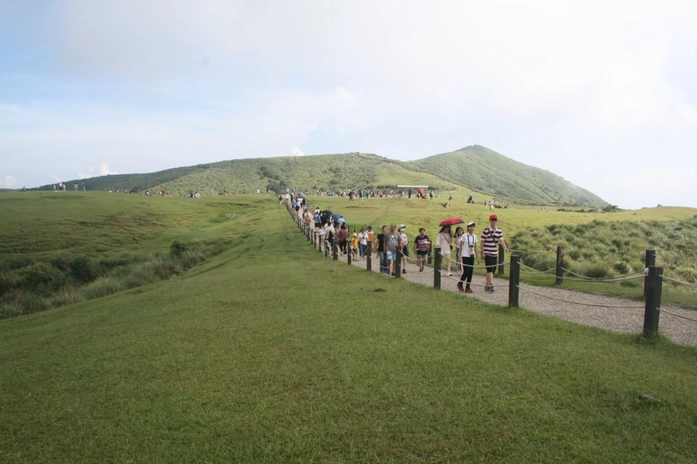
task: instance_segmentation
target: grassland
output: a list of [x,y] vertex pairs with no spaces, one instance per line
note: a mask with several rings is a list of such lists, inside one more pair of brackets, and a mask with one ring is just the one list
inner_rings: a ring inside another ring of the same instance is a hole
[[[3,208],[15,201],[11,226],[3,222],[3,234],[22,228],[32,247],[26,252],[34,259],[49,258],[53,243],[61,243],[63,252],[114,255],[168,250],[172,240],[198,245],[209,259],[178,277],[79,304],[0,321],[0,460],[4,462],[446,462],[694,462],[697,407],[695,397],[697,349],[677,346],[660,338],[651,343],[518,310],[500,308],[339,265],[315,252],[273,198],[230,197],[194,200],[89,194],[79,200],[49,196],[0,197]],[[386,201],[354,205],[329,199],[327,204],[357,223],[403,221],[413,228],[426,218],[425,203]],[[128,242],[120,231],[125,223],[132,224]],[[30,227],[40,215],[43,229]],[[123,218],[110,227],[108,217]],[[79,227],[90,218],[93,226]]]

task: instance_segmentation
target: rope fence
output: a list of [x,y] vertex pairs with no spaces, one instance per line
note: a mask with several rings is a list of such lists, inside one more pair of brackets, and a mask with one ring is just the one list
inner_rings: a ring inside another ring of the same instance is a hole
[[517,288],[522,290],[525,292],[533,294],[537,296],[553,300],[582,306],[599,307],[605,308],[624,309],[641,309],[645,307],[642,305],[626,306],[628,305],[605,305],[595,304],[584,302],[580,302],[558,298],[547,295],[542,294],[521,286],[517,286]]
[[[508,289],[508,307],[518,307],[519,291],[569,305],[624,310],[644,309],[644,337],[649,338],[658,332],[658,323],[660,313],[697,323],[697,318],[689,317],[660,307],[661,293],[661,285],[664,281],[697,289],[697,284],[682,281],[665,276],[662,268],[655,266],[655,250],[646,250],[646,269],[642,272],[634,273],[612,278],[596,278],[582,275],[563,267],[564,249],[557,247],[557,267],[541,271],[521,262],[519,255],[514,254],[509,261],[504,261],[504,256],[501,251],[496,267],[501,275],[505,266],[509,266],[509,283],[504,285],[497,284],[495,288]],[[539,291],[532,290],[529,285],[522,286],[519,281],[521,271],[555,276],[559,285],[565,278],[570,281],[585,282],[612,283],[644,279],[644,305],[636,304],[601,304],[556,297]],[[335,233],[333,243],[328,240],[315,228],[314,221],[309,220],[307,215],[297,214],[287,202],[287,209],[313,245],[326,257],[331,255],[334,260],[340,260],[355,265],[365,261],[367,270],[381,271],[385,268],[380,266],[378,252],[370,246],[363,257],[353,253],[354,249],[348,241],[347,253],[340,252]],[[440,289],[443,276],[452,281],[460,282],[462,270],[466,268],[477,269],[489,269],[485,264],[472,265],[463,263],[447,250],[442,251],[437,248],[425,258],[430,266],[424,266],[424,272],[433,275],[435,289]],[[393,265],[398,274],[391,274],[395,277],[402,277],[402,263],[418,265],[420,260],[416,255],[403,256],[400,249]],[[551,250],[530,252],[511,249],[510,252],[526,255],[555,253]],[[449,261],[455,264],[455,272],[448,273],[443,267]],[[469,282],[470,287],[489,287],[485,284]],[[575,277],[564,278],[564,272]],[[431,267],[431,259],[435,260]],[[307,208],[312,207],[306,202]],[[372,263],[373,258],[377,263]]]

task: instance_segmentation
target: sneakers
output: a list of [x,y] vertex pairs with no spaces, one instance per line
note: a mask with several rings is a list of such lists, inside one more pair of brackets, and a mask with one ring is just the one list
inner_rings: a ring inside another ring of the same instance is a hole
[[407,273],[406,269],[402,269],[402,274],[406,274]]
[[458,290],[462,292],[466,291],[465,290],[463,287],[462,282],[458,282],[457,285]]
[[470,294],[474,292],[470,289],[472,288],[467,287],[469,288],[465,288],[464,292],[466,293],[470,293]]
[[486,285],[485,287],[485,291],[491,293],[493,293],[495,290],[493,285]]

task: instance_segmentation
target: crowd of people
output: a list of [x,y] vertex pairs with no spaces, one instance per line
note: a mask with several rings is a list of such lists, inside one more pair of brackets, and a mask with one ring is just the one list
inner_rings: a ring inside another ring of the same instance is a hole
[[[377,234],[370,225],[351,232],[344,216],[316,208],[312,212],[303,197],[296,198],[282,195],[278,197],[282,205],[285,201],[294,212],[316,236],[315,238],[327,249],[332,249],[336,240],[340,256],[350,254],[353,259],[365,260],[368,255],[378,257],[380,273],[395,276],[398,268],[403,274],[407,273],[407,262],[412,251],[414,253],[416,265],[419,272],[423,272],[428,259],[436,249],[440,250],[447,275],[453,276],[453,260],[460,276],[457,288],[464,293],[473,293],[472,282],[474,266],[484,262],[486,269],[485,292],[494,292],[494,273],[498,265],[499,244],[507,253],[509,251],[503,236],[503,232],[498,226],[498,217],[494,214],[490,215],[488,224],[479,237],[474,233],[476,226],[475,222],[468,222],[464,228],[458,225],[453,232],[451,225],[442,225],[436,237],[435,247],[423,227],[419,229],[418,233],[412,242],[408,237],[405,224],[390,223],[382,226]],[[397,267],[397,261],[401,254],[401,261]]]

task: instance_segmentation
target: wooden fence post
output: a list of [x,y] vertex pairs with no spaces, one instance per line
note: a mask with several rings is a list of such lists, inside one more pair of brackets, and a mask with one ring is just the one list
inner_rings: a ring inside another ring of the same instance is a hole
[[346,255],[347,255],[347,261],[350,266],[352,263],[352,251],[347,243],[347,250],[349,250]]
[[366,269],[367,271],[371,271],[372,269],[372,252],[369,250],[366,257]]
[[505,270],[505,267],[503,263],[505,262],[505,251],[502,245],[500,243],[498,246],[498,273],[499,275],[503,275]]
[[510,259],[509,278],[509,307],[519,307],[519,288],[518,288],[520,281],[520,257],[517,255],[512,255]]
[[647,293],[645,307],[643,334],[647,339],[658,333],[662,287],[662,280],[663,268],[654,266],[650,266],[647,278]]
[[338,244],[336,239],[335,239],[331,241],[332,245],[332,254],[333,260],[338,260]]
[[434,288],[441,290],[441,264],[442,262],[441,249],[436,247],[434,257],[434,267],[433,265],[434,273]]
[[[656,251],[654,250],[646,250],[645,259],[645,268],[648,268],[647,269],[651,266],[655,266]],[[645,276],[644,285],[644,298],[647,298],[648,276],[649,275]]]
[[395,255],[396,255],[395,266],[395,277],[397,278],[401,278],[401,267],[402,255],[401,248],[402,247],[398,246]]
[[557,247],[556,266],[556,284],[559,285],[563,284],[563,267],[564,255],[565,253],[563,247],[559,246]]

